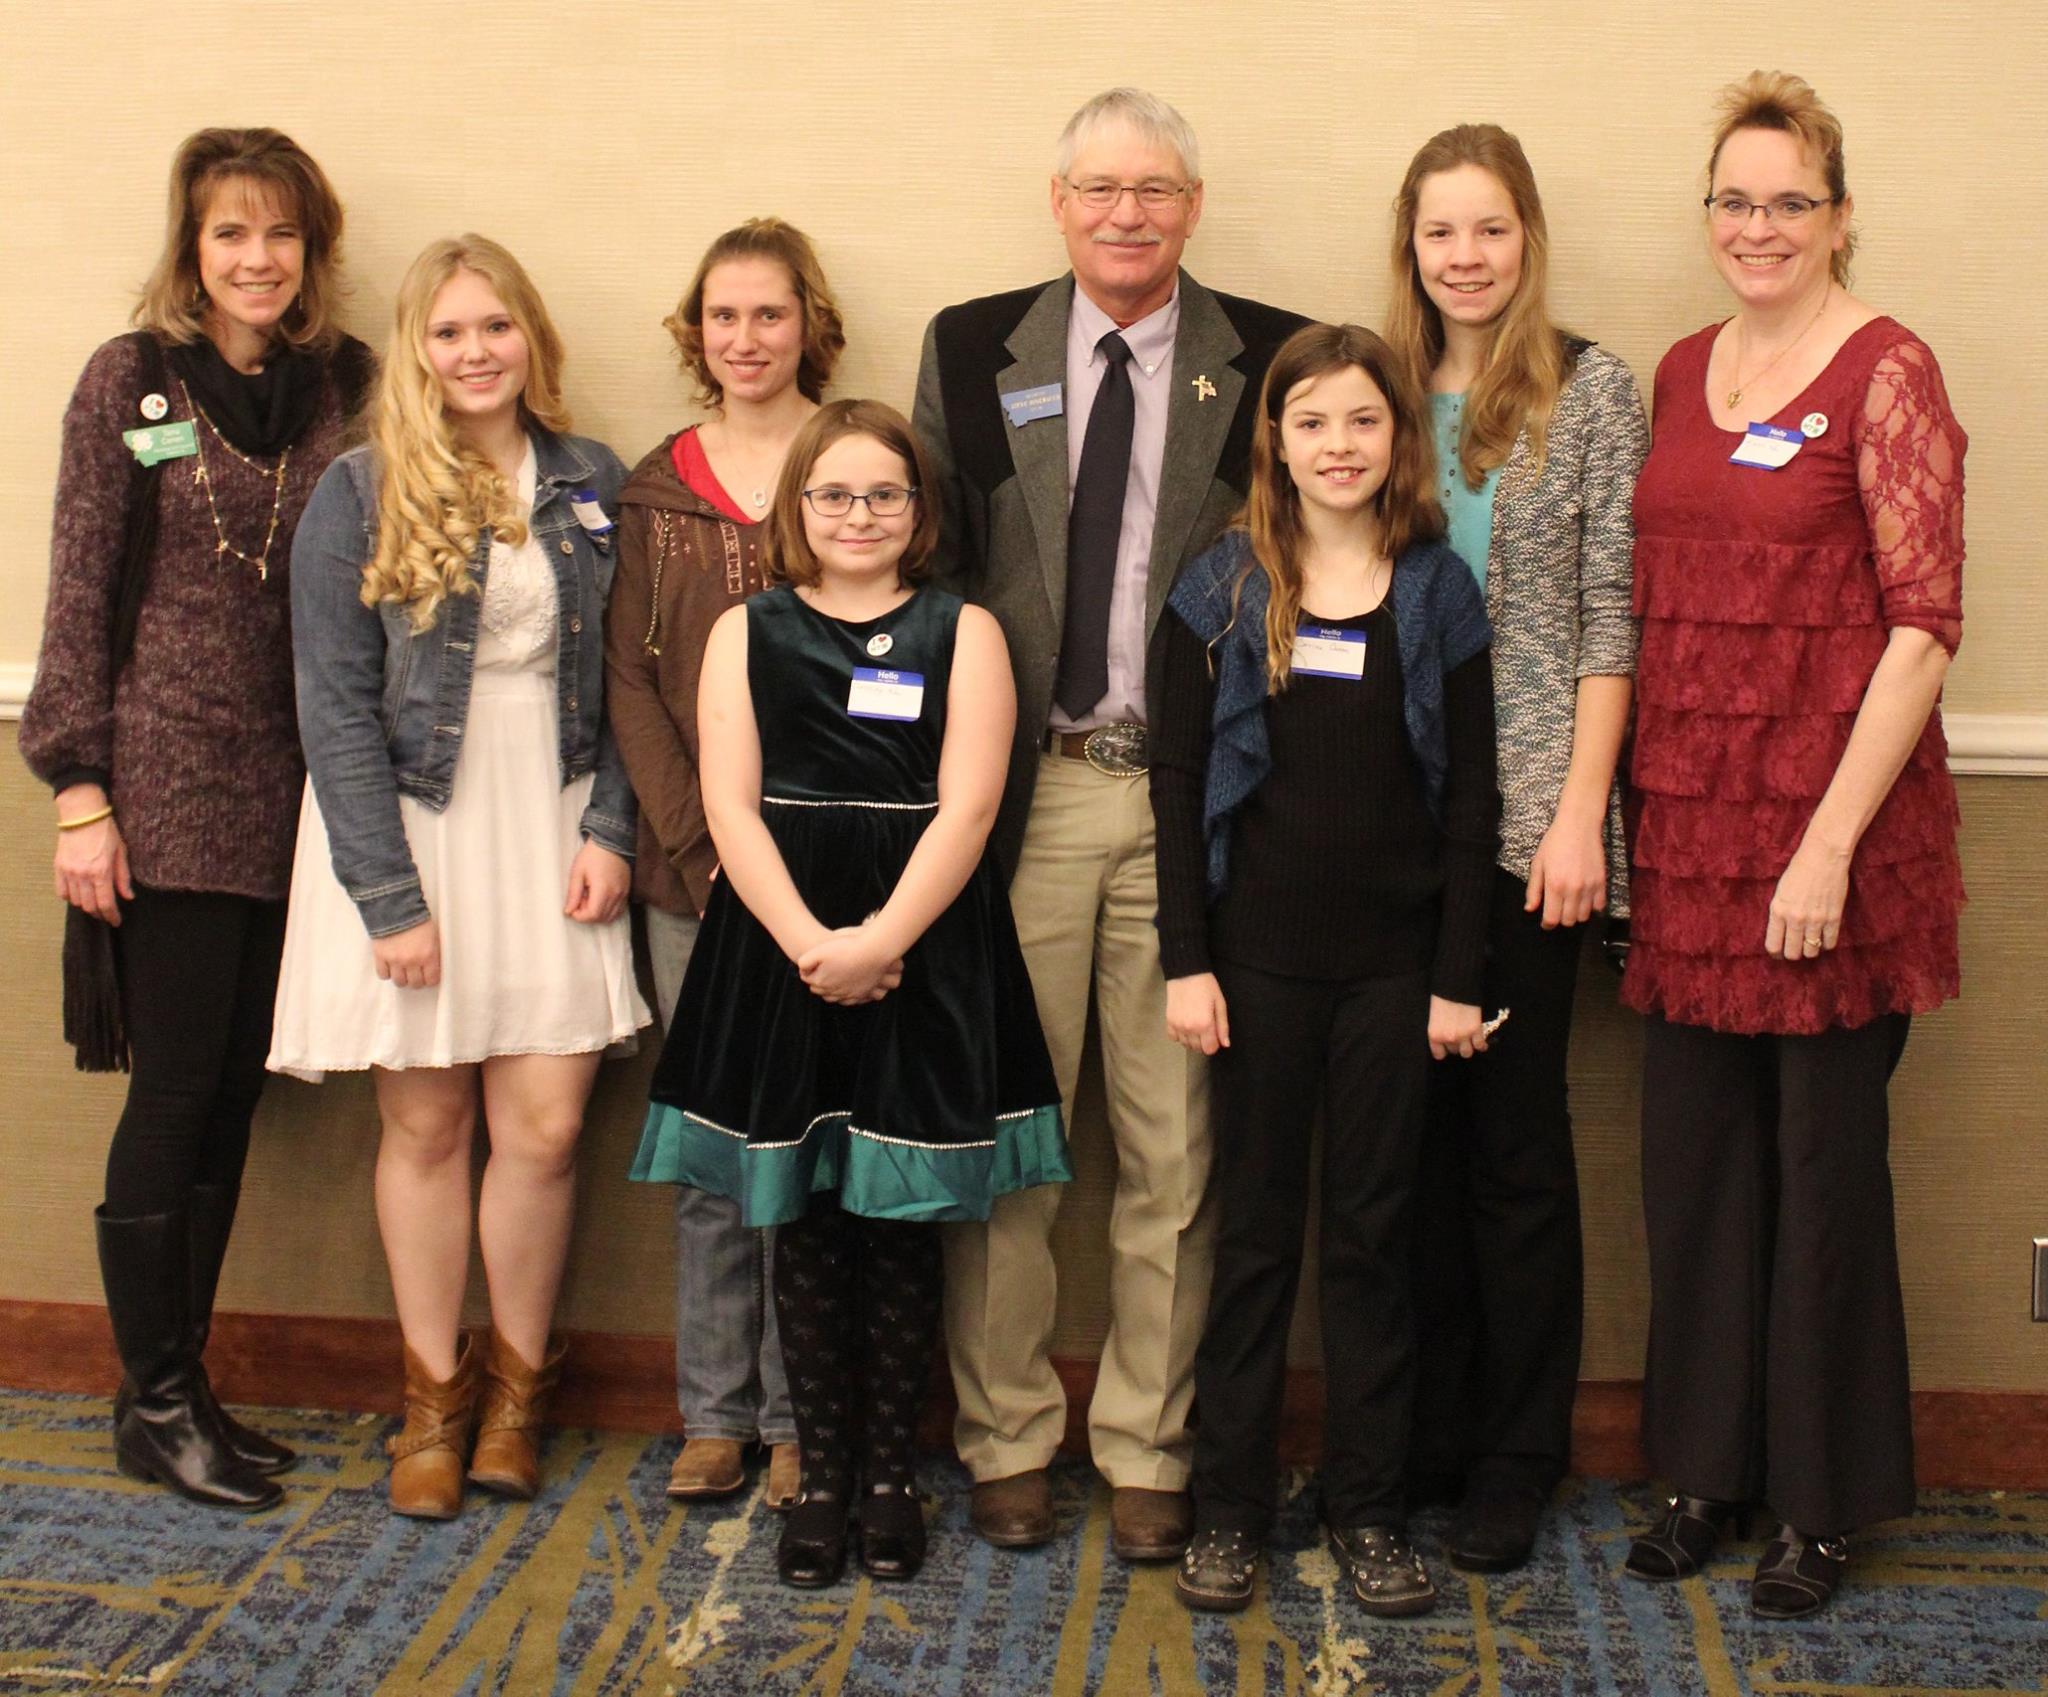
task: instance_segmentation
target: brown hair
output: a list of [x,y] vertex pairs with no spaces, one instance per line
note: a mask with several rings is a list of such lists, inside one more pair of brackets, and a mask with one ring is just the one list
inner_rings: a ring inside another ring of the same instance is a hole
[[1393,289],[1386,321],[1388,338],[1420,391],[1425,393],[1446,346],[1441,314],[1424,287],[1414,249],[1420,190],[1427,177],[1470,164],[1487,171],[1507,192],[1523,231],[1524,245],[1520,283],[1494,326],[1485,361],[1466,401],[1457,457],[1467,488],[1478,489],[1488,472],[1505,465],[1524,426],[1529,430],[1530,472],[1541,473],[1548,423],[1568,373],[1563,341],[1547,312],[1548,229],[1534,177],[1518,138],[1496,124],[1457,125],[1430,138],[1412,158],[1395,199],[1392,250]]
[[198,270],[197,248],[201,226],[217,193],[236,182],[276,198],[282,210],[298,224],[305,245],[301,286],[281,326],[286,342],[323,353],[334,347],[341,334],[336,318],[343,215],[340,203],[320,166],[286,135],[269,128],[208,128],[192,134],[180,145],[172,166],[166,243],[141,293],[132,321],[176,345],[194,342],[204,335],[208,300]]
[[910,423],[894,408],[875,400],[843,399],[822,406],[801,427],[789,447],[764,532],[762,558],[769,579],[811,588],[820,581],[821,567],[805,536],[802,493],[819,457],[836,442],[855,435],[871,437],[896,454],[906,466],[914,487],[915,523],[897,568],[900,581],[911,584],[929,576],[939,536],[938,511],[929,460]]
[[722,388],[714,378],[704,354],[702,323],[704,291],[709,272],[720,263],[757,257],[779,263],[787,272],[803,313],[803,344],[797,378],[798,391],[814,402],[820,401],[845,344],[842,318],[812,244],[802,231],[778,217],[753,218],[717,237],[706,250],[680,303],[662,322],[675,341],[683,368],[696,381],[699,401],[714,408],[722,405]]
[[[1839,120],[1804,79],[1787,72],[1758,70],[1722,89],[1717,101],[1719,116],[1707,169],[1709,191],[1720,153],[1731,136],[1742,129],[1758,129],[1790,134],[1821,171],[1838,209],[1845,209],[1848,195],[1843,130]],[[1830,254],[1831,278],[1846,289],[1857,241],[1855,230],[1845,226],[1843,245]]]
[[[1300,384],[1352,366],[1362,370],[1386,398],[1392,427],[1391,463],[1373,502],[1381,549],[1394,561],[1414,543],[1443,537],[1445,518],[1434,494],[1434,458],[1422,391],[1387,341],[1362,326],[1310,324],[1292,334],[1271,359],[1261,392],[1252,445],[1250,491],[1240,523],[1250,537],[1256,568],[1265,570],[1269,592],[1265,623],[1269,693],[1277,693],[1287,682],[1303,587],[1300,557],[1304,539],[1299,493],[1279,452],[1280,425],[1288,395]],[[1232,599],[1241,596],[1244,578],[1240,578]]]

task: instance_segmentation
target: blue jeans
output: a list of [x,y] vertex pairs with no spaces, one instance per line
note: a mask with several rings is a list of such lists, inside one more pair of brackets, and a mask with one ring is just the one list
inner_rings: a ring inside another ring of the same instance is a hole
[[[676,1187],[677,1269],[677,1388],[686,1436],[782,1444],[797,1440],[772,1296],[773,1230],[744,1228],[738,1202],[685,1185]],[[643,908],[657,1002],[664,1030],[668,1029],[699,928],[699,920],[649,907]]]

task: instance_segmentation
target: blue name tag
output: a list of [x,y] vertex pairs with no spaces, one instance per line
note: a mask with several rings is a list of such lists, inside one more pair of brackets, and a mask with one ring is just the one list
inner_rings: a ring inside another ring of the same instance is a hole
[[850,688],[847,706],[849,717],[914,722],[921,716],[924,680],[921,674],[884,669],[856,668]]
[[1367,636],[1365,631],[1303,624],[1298,629],[1292,653],[1291,670],[1303,674],[1354,681],[1362,680],[1367,648]]
[[1796,456],[1806,441],[1805,435],[1799,430],[1784,429],[1761,423],[1753,423],[1730,458],[1732,463],[1774,470],[1782,468]]
[[613,521],[606,515],[595,492],[587,488],[575,492],[571,497],[572,511],[584,529],[594,536],[608,535],[615,527]]
[[1063,411],[1063,384],[1056,382],[1031,388],[1003,393],[999,398],[1010,424],[1016,427],[1037,419],[1062,415]]

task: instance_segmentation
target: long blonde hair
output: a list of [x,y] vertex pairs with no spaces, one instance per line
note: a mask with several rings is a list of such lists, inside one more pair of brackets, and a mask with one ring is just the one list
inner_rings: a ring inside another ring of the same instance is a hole
[[1548,230],[1532,170],[1519,141],[1498,124],[1461,124],[1429,138],[1411,160],[1395,200],[1391,253],[1393,284],[1385,334],[1424,395],[1446,346],[1441,315],[1423,285],[1413,247],[1420,190],[1427,177],[1470,164],[1489,172],[1507,191],[1523,231],[1524,247],[1519,285],[1496,325],[1484,364],[1467,397],[1459,445],[1459,465],[1468,489],[1478,489],[1489,472],[1505,465],[1521,430],[1528,428],[1530,475],[1539,474],[1544,463],[1548,422],[1569,373],[1563,335],[1549,319],[1547,307]]
[[297,223],[305,247],[300,286],[277,332],[284,342],[319,353],[330,352],[342,334],[336,321],[343,207],[320,166],[288,136],[271,128],[215,128],[197,130],[180,145],[172,166],[165,243],[133,313],[133,322],[175,345],[201,340],[210,304],[199,274],[197,251],[200,228],[217,194],[239,187],[255,201],[271,200],[282,214]]
[[441,381],[428,361],[425,345],[429,316],[440,288],[459,271],[472,272],[490,285],[529,344],[529,371],[519,403],[522,416],[558,433],[570,429],[571,419],[561,395],[562,343],[534,284],[515,258],[502,245],[473,233],[432,243],[413,261],[398,290],[395,327],[378,383],[371,437],[382,470],[375,549],[364,570],[361,597],[367,606],[402,604],[415,631],[429,628],[447,595],[475,592],[471,564],[484,533],[515,547],[527,536],[513,487],[483,455],[462,443],[444,413]]
[[1248,534],[1255,562],[1233,588],[1233,624],[1249,572],[1263,570],[1268,588],[1265,628],[1269,695],[1278,693],[1288,682],[1304,587],[1300,560],[1305,541],[1299,493],[1278,446],[1287,396],[1300,384],[1353,366],[1364,372],[1386,399],[1393,433],[1388,473],[1372,501],[1380,548],[1393,562],[1414,543],[1443,537],[1445,519],[1434,493],[1434,463],[1423,395],[1388,342],[1358,325],[1311,324],[1293,333],[1275,353],[1265,375],[1254,427],[1248,500],[1240,521]]

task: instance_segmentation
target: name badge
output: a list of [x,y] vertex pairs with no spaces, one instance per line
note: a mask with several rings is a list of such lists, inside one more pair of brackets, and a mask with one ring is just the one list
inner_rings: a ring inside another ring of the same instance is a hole
[[1784,429],[1760,423],[1753,423],[1748,428],[1747,434],[1730,457],[1731,463],[1773,470],[1780,469],[1794,458],[1807,440],[1801,431]]
[[1055,382],[1039,386],[1000,394],[999,399],[1011,425],[1017,427],[1036,419],[1059,416],[1063,413],[1063,383]]
[[586,489],[575,492],[571,498],[572,511],[584,529],[594,536],[608,536],[615,528],[613,521],[605,514],[594,491]]
[[1367,634],[1363,631],[1303,624],[1297,631],[1293,648],[1291,669],[1296,672],[1315,676],[1356,681],[1362,679],[1367,653]]
[[914,723],[921,715],[924,681],[921,674],[884,669],[856,668],[849,692],[847,711],[850,717]]
[[122,433],[123,441],[143,467],[149,467],[168,460],[191,456],[199,452],[195,424],[191,419],[174,423],[127,430]]

